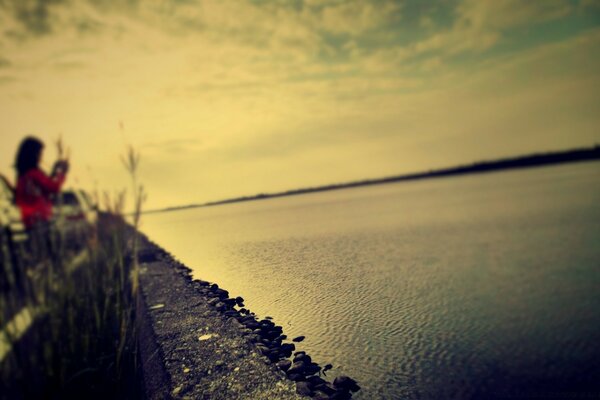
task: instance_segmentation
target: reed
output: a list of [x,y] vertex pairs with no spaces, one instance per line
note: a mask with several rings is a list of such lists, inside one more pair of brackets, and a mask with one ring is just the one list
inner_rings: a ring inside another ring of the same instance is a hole
[[[137,263],[138,229],[143,204],[146,198],[143,186],[137,186],[140,154],[131,146],[123,159],[132,182],[134,212],[131,226],[125,222],[125,191],[104,195],[104,209],[97,225],[84,234],[78,235],[79,239],[66,241],[62,232],[38,233],[49,240],[51,250],[35,248],[36,239],[32,237],[26,249],[13,249],[15,257],[9,257],[9,246],[2,246],[0,257],[2,276],[2,290],[0,294],[0,344],[6,351],[0,362],[0,399],[61,398],[122,398],[133,399],[142,397],[140,367],[138,360],[138,339],[137,318],[139,307],[139,267]],[[16,317],[29,309],[31,323],[28,330],[13,329]],[[16,278],[15,271],[24,272],[20,283]]]

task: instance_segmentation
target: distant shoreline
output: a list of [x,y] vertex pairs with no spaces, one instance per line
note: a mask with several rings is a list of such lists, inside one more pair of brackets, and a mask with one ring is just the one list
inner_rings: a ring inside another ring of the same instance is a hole
[[463,165],[422,172],[379,178],[313,187],[296,189],[283,192],[269,193],[261,193],[256,195],[240,197],[205,203],[171,207],[143,212],[146,214],[181,210],[185,209],[211,206],[289,196],[364,186],[432,178],[500,171],[505,170],[536,167],[567,163],[600,160],[600,144],[590,148],[573,149],[564,151],[526,155],[496,160],[476,162],[468,165]]

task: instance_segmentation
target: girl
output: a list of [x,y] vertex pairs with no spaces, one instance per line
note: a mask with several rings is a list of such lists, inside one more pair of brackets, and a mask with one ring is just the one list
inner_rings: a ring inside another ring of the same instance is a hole
[[39,165],[42,158],[44,144],[39,139],[32,137],[27,137],[22,142],[18,151],[15,165],[17,172],[17,183],[15,191],[15,202],[20,209],[23,221],[26,227],[30,229],[38,224],[48,224],[52,215],[52,205],[51,196],[59,192],[61,187],[65,180],[69,165],[67,160],[60,160],[55,163],[52,174],[48,176],[40,169]]
[[20,209],[23,222],[28,231],[29,241],[29,254],[32,258],[30,262],[36,263],[49,257],[53,264],[57,264],[57,256],[51,235],[50,223],[53,208],[51,196],[59,192],[61,187],[65,180],[69,165],[68,161],[60,160],[55,163],[50,177],[40,169],[40,165],[44,145],[40,140],[34,137],[27,137],[21,143],[17,154],[15,166],[17,173],[17,182],[15,190],[15,203]]

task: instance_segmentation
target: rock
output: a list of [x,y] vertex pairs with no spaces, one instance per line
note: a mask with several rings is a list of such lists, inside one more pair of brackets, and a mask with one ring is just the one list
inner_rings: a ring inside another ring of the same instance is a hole
[[279,326],[274,326],[274,328],[273,326],[269,332],[273,332],[271,333],[276,334],[276,337],[282,336],[283,328]]
[[280,343],[279,343],[275,341],[270,341],[269,347],[273,349],[277,349],[279,352],[281,349]]
[[291,380],[296,382],[303,381],[304,379],[304,375],[300,374],[295,374],[289,374],[288,377]]
[[294,352],[294,356],[302,355],[306,355],[306,352],[304,351],[296,351],[298,352]]
[[259,323],[251,316],[247,316],[243,319],[242,323],[246,325],[250,324],[254,327],[251,329],[255,329],[260,327]]
[[300,361],[298,362],[294,362],[288,371],[287,370],[288,374],[303,374],[306,366],[304,362]]
[[305,373],[307,376],[316,374],[320,372],[321,368],[318,364],[312,363],[311,363],[306,366]]
[[353,397],[352,396],[348,391],[342,391],[337,391],[333,394],[330,397],[331,400],[349,400]]
[[298,342],[298,343],[303,341],[305,338],[305,336],[299,336],[297,337],[292,339],[293,342]]
[[313,400],[329,400],[330,398],[327,394],[321,391],[315,391],[313,395]]
[[333,384],[335,388],[340,389],[349,390],[353,392],[356,392],[360,390],[360,387],[355,380],[347,376],[340,376],[335,378]]
[[314,387],[314,390],[317,390],[327,394],[329,396],[333,395],[338,389],[332,384],[328,382],[325,382],[325,383],[318,385]]
[[257,322],[250,321],[248,322],[243,322],[244,325],[248,328],[254,330],[252,331],[259,329],[259,326]]
[[311,363],[311,357],[305,353],[303,354],[297,354],[293,359],[294,362],[298,361],[302,361],[306,363],[307,364]]
[[281,345],[282,349],[288,350],[292,352],[295,350],[295,345],[292,343],[285,343]]
[[277,361],[277,365],[281,370],[286,371],[290,368],[292,364],[290,360],[282,360],[278,362]]
[[313,393],[308,383],[304,381],[299,381],[297,382],[296,383],[296,390],[298,394],[305,396],[312,396]]
[[258,343],[257,342],[256,347],[259,351],[261,354],[266,355],[269,353],[270,349],[266,346],[264,344]]
[[281,346],[281,352],[287,357],[291,356],[291,355],[295,348],[294,344],[287,343],[283,343]]
[[268,332],[268,331],[272,330],[272,326],[271,326],[267,324],[262,323],[264,322],[259,322],[260,327],[264,332]]
[[281,359],[281,356],[277,349],[271,349],[267,355],[270,361],[274,363],[275,363]]
[[229,298],[222,300],[224,303],[231,307],[235,306],[236,304],[236,300],[232,298]]
[[237,296],[235,299],[236,303],[239,307],[243,307],[244,305],[244,300],[241,296]]
[[281,332],[271,330],[267,332],[266,331],[266,336],[271,339],[274,340],[278,338],[280,333]]
[[320,385],[327,383],[326,381],[318,376],[311,376],[306,378],[307,381],[307,383],[308,381],[312,388],[314,388]]
[[208,300],[208,304],[209,304],[213,306],[214,306],[219,302],[219,298],[215,297],[216,298],[210,298],[212,299]]
[[[228,324],[234,327],[239,330],[242,334],[243,335],[246,333],[241,330],[244,329],[245,329],[237,320],[234,316],[229,316],[228,320]],[[224,313],[227,314],[228,312]]]
[[249,334],[247,337],[250,342],[256,343],[260,341],[260,336],[259,336],[255,334]]
[[218,284],[214,283],[215,284],[211,284],[210,287],[213,291],[214,290],[220,289],[219,288]]

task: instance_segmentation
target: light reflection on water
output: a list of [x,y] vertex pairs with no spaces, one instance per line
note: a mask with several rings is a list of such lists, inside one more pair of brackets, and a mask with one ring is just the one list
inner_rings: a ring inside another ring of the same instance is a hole
[[600,163],[589,163],[367,187],[143,216],[143,231],[193,269],[196,277],[211,281],[246,299],[246,305],[261,316],[272,316],[289,337],[307,335],[301,346],[319,363],[334,363],[334,373],[354,376],[364,388],[356,398],[487,398],[512,391],[571,390],[585,386],[600,376],[600,184]]

